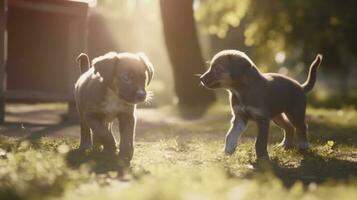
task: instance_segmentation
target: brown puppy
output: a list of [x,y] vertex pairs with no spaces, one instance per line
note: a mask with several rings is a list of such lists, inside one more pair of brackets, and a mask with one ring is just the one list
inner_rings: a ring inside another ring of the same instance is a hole
[[111,123],[114,119],[118,119],[119,123],[120,139],[120,149],[119,156],[128,161],[132,160],[133,152],[133,140],[135,132],[136,117],[135,116],[136,104],[145,101],[147,97],[145,88],[150,82],[153,76],[153,67],[145,55],[141,53],[138,54],[110,52],[93,60],[91,68],[88,56],[85,54],[80,54],[77,59],[79,62],[82,74],[77,81],[75,85],[75,100],[79,112],[81,129],[80,149],[91,149],[93,144],[103,145],[105,152],[115,153],[116,149],[116,142],[111,131]]
[[256,121],[258,129],[258,133],[255,145],[256,153],[257,157],[268,157],[267,146],[270,120],[273,120],[284,132],[284,138],[281,144],[284,148],[289,148],[293,147],[293,137],[295,129],[298,136],[298,147],[302,149],[309,148],[307,137],[307,126],[305,122],[306,99],[306,95],[314,86],[316,79],[316,71],[323,57],[319,54],[311,65],[308,77],[304,84],[300,84],[296,81],[280,74],[272,73],[262,74],[245,53],[235,50],[225,50],[216,54],[213,58],[210,64],[210,68],[200,77],[201,83],[208,88],[212,89],[219,88],[224,88],[229,91],[233,117],[231,122],[232,124],[226,136],[225,153],[231,154],[235,151],[238,140],[245,128],[248,120],[252,120]]

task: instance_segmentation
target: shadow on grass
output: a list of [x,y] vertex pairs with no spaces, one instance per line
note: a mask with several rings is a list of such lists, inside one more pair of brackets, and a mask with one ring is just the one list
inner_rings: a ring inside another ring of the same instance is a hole
[[309,137],[311,141],[311,142],[320,144],[321,143],[325,143],[330,140],[334,141],[337,143],[341,144],[345,144],[352,147],[356,147],[357,143],[357,129],[356,125],[352,124],[353,125],[346,125],[342,126],[337,124],[325,122],[326,121],[312,121],[309,125],[310,132]]
[[311,151],[300,153],[304,156],[299,166],[293,167],[282,166],[282,164],[276,159],[269,162],[263,160],[263,164],[258,162],[254,165],[258,166],[251,172],[245,175],[247,178],[251,178],[263,173],[273,173],[276,177],[280,179],[287,188],[291,187],[295,182],[300,181],[306,186],[311,183],[315,183],[319,184],[328,181],[348,182],[352,177],[357,177],[357,162],[346,160],[342,160],[334,158],[329,158],[323,157]]
[[131,163],[122,159],[116,154],[106,154],[102,152],[86,151],[81,150],[77,149],[74,149],[67,153],[66,158],[67,163],[70,167],[74,168],[78,168],[84,165],[88,167],[92,171],[99,174],[104,174],[110,172],[117,172],[119,177],[123,176],[125,171],[129,169],[130,164]]
[[[328,121],[321,119],[314,118],[310,116],[308,120],[308,135],[310,143],[320,145],[325,144],[329,141],[333,141],[337,144],[343,144],[352,147],[357,148],[357,125],[353,123],[349,124],[345,124],[341,125],[341,124]],[[277,143],[281,142],[283,135],[282,131],[276,126],[272,122],[270,132],[270,141],[273,143]],[[254,130],[253,133],[249,134],[255,137],[256,133],[256,130]],[[296,138],[296,133],[295,136]]]
[[13,188],[7,187],[5,188],[0,188],[0,200],[19,200],[24,199],[20,197]]
[[34,140],[37,139],[41,139],[39,138],[50,136],[56,132],[77,124],[74,122],[62,122],[57,124],[35,123],[23,123],[7,122],[3,124],[3,127],[7,127],[3,130],[0,129],[0,135],[2,135],[10,137],[23,137],[26,139]]

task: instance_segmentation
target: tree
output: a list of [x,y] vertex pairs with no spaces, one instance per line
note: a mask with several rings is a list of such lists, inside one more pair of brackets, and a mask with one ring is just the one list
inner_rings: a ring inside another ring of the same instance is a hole
[[5,90],[5,82],[4,77],[5,79],[5,66],[6,68],[5,61],[5,55],[6,47],[5,43],[6,43],[5,39],[6,21],[6,16],[7,2],[6,0],[0,2],[0,124],[4,123],[5,111],[5,94],[4,96]]
[[[178,97],[178,104],[183,114],[202,114],[211,103],[215,101],[215,97],[214,93],[199,86],[199,79],[193,75],[205,72],[204,63],[197,35],[193,9],[193,0],[160,0],[160,5],[166,44],[169,55],[169,57],[173,67],[175,86],[175,91]],[[190,112],[190,111],[194,111],[195,113]]]

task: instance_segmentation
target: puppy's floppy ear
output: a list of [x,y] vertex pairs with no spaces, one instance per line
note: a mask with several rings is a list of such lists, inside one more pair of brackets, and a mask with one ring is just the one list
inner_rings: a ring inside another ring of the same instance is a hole
[[230,56],[230,63],[231,63],[228,68],[229,68],[230,74],[232,78],[232,79],[237,78],[238,78],[242,77],[245,73],[247,71],[253,67],[251,63],[247,60],[242,58],[238,58],[236,59],[232,57],[234,56]]
[[96,58],[92,61],[94,69],[94,73],[99,73],[102,77],[105,83],[106,82],[111,82],[112,79],[115,73],[115,68],[119,61],[119,59],[116,52],[110,52],[102,56]]
[[137,54],[142,61],[143,61],[147,68],[148,78],[147,86],[148,84],[149,86],[149,82],[150,83],[152,79],[154,74],[154,70],[153,65],[149,60],[148,58],[144,53],[140,52],[141,53],[137,53]]

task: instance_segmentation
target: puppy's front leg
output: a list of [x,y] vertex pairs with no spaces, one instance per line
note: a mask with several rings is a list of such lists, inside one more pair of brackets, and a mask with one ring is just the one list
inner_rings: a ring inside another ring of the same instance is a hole
[[119,157],[127,161],[129,161],[132,159],[134,150],[133,143],[135,131],[135,127],[136,121],[135,116],[131,113],[126,113],[124,114],[119,114],[118,118],[119,122],[120,140],[120,147]]
[[246,127],[247,121],[245,118],[238,116],[234,116],[231,122],[231,126],[226,136],[225,147],[225,153],[227,154],[233,154],[237,146],[238,140],[243,132],[245,131]]
[[270,157],[268,156],[267,147],[269,131],[269,128],[270,120],[268,119],[259,119],[258,121],[257,119],[258,133],[255,145],[256,153],[257,158]]

